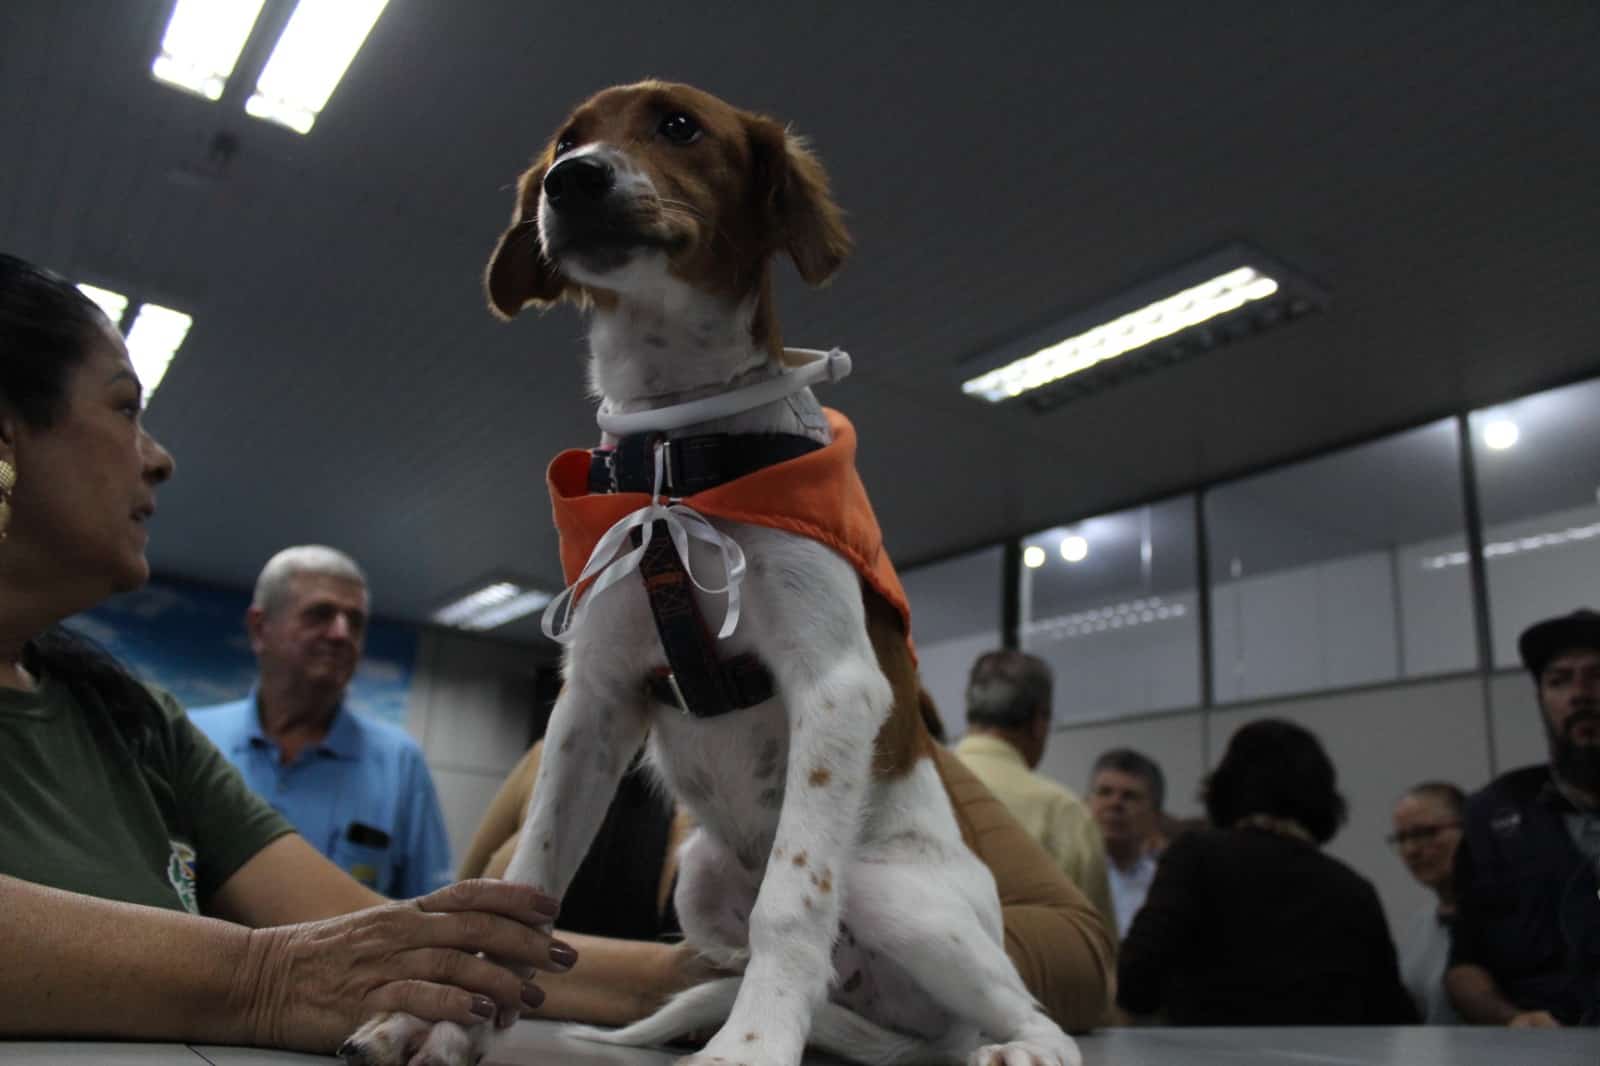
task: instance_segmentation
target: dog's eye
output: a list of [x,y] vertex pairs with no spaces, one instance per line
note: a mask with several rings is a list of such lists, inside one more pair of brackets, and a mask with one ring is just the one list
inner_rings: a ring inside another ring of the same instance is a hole
[[570,151],[577,146],[577,135],[571,132],[567,132],[562,134],[556,143],[555,148],[554,155],[558,157]]
[[672,112],[663,117],[659,126],[659,133],[674,144],[686,145],[698,140],[702,132],[700,125],[688,114],[681,112]]

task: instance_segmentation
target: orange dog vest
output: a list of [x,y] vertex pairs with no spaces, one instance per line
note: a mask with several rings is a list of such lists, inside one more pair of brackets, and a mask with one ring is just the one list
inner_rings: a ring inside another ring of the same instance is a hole
[[[840,412],[824,408],[833,440],[826,446],[684,498],[681,502],[701,515],[784,530],[822,543],[847,559],[865,581],[900,613],[909,642],[910,608],[902,586],[882,542],[882,536],[864,486],[855,467],[856,439],[852,425]],[[577,580],[599,539],[617,522],[650,503],[645,492],[590,494],[588,484],[591,453],[574,449],[561,452],[549,466],[547,476],[565,578],[569,585]]]

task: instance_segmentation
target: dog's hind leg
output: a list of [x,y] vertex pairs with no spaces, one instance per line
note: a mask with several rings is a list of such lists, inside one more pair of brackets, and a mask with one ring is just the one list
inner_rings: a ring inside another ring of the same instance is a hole
[[863,945],[887,957],[916,978],[923,990],[952,1015],[971,1023],[996,1043],[970,1049],[968,1066],[1080,1066],[1082,1059],[1075,1042],[1038,1007],[1003,949],[998,901],[989,872],[956,839],[956,853],[931,841],[924,862],[909,856],[888,861],[860,861],[850,867],[850,926]]
[[690,1057],[686,1063],[728,1066],[793,1066],[800,1061],[814,1011],[823,1001],[832,977],[832,948],[838,928],[843,881],[841,873],[854,847],[870,774],[873,741],[889,711],[890,692],[857,619],[854,632],[860,636],[852,645],[815,648],[771,661],[791,728],[784,800],[773,847],[750,919],[750,957],[731,1017],[700,1055]]

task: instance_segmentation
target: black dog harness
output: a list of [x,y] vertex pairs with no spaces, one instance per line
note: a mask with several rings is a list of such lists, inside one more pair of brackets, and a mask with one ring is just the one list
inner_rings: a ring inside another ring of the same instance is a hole
[[[697,718],[711,718],[770,700],[775,690],[769,669],[751,652],[723,660],[716,654],[715,641],[700,611],[692,581],[663,522],[657,521],[639,567],[667,663],[647,677],[646,686],[652,698]],[[668,439],[663,433],[641,433],[621,437],[614,449],[591,450],[588,486],[590,493],[654,492],[656,451],[663,451],[663,490],[673,498],[686,497],[824,447],[820,441],[794,434],[712,434]],[[643,537],[637,529],[632,533],[636,546]]]

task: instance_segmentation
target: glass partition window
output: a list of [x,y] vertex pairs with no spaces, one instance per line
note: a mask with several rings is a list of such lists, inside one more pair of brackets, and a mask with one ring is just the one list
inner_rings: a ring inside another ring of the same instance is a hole
[[1218,703],[1373,683],[1475,669],[1477,657],[1470,575],[1465,565],[1439,565],[1439,559],[1466,558],[1457,421],[1445,420],[1384,439],[1217,487],[1205,495],[1211,598],[1213,689]]
[[1054,714],[1056,723],[1113,717],[1154,710],[1199,706],[1201,699],[1194,499],[1186,496],[1041,531],[1024,538],[1019,594],[1021,646],[1049,662],[1055,671]]
[[959,736],[965,729],[965,689],[972,662],[981,654],[1002,646],[1003,547],[996,546],[902,572],[901,579],[911,606],[913,631],[923,685],[938,709],[950,739]]
[[[1600,381],[1591,381],[1534,395],[1470,415],[1469,422],[1479,497],[1494,665],[1499,668],[1520,667],[1516,644],[1520,632],[1532,623],[1585,606],[1600,610],[1600,417]],[[1436,566],[1464,570],[1465,555],[1438,556]]]

